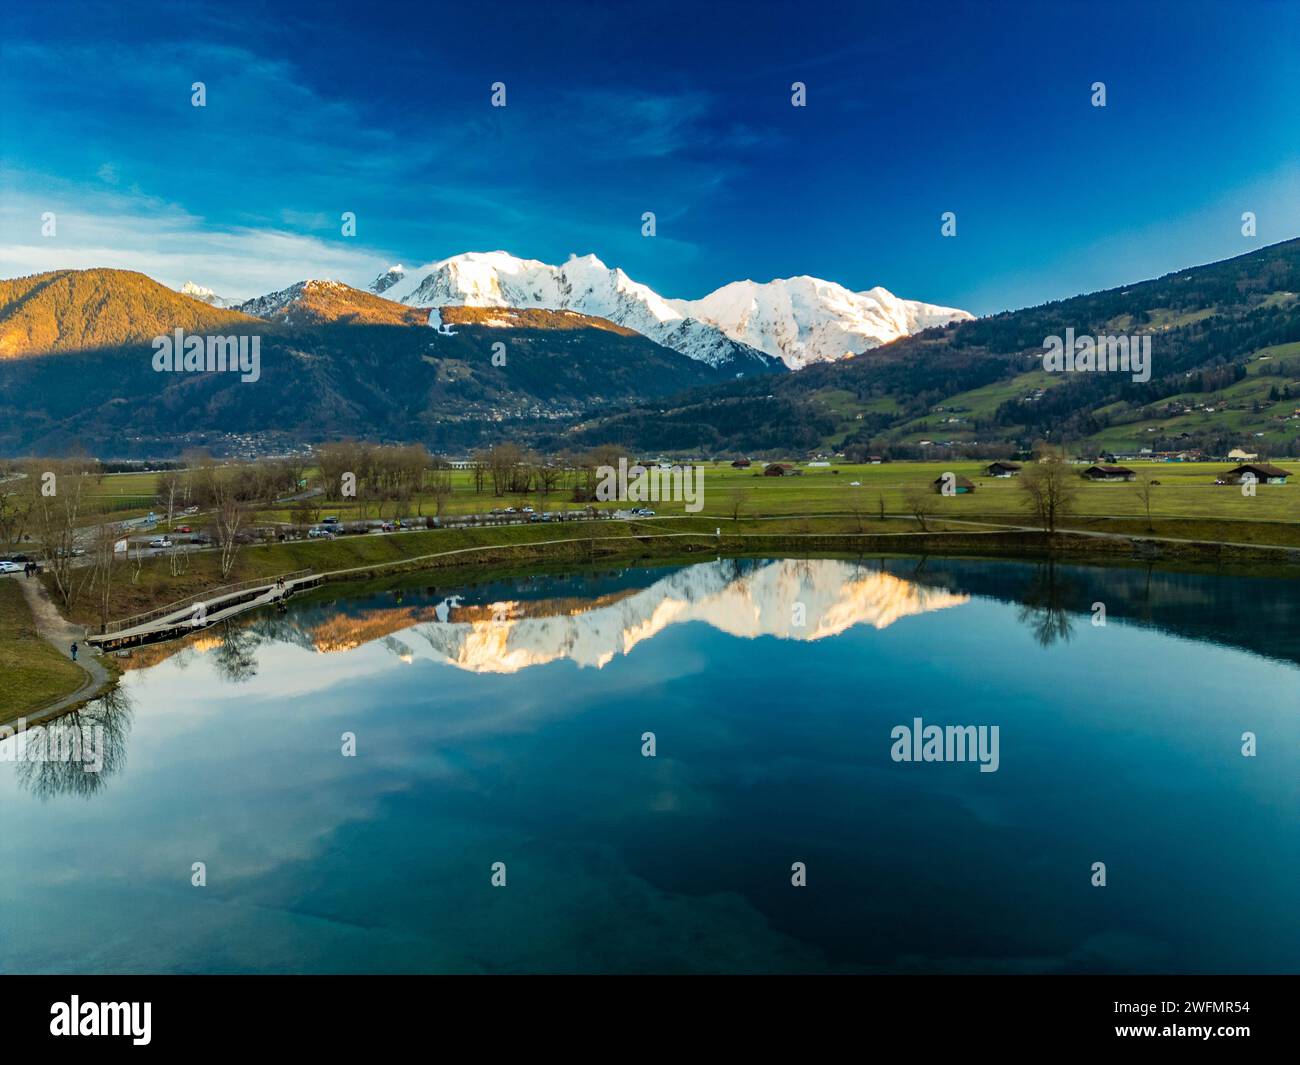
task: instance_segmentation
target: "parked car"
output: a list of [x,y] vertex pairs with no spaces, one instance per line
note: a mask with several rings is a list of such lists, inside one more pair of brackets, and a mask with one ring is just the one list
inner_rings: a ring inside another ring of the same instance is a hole
[[191,526],[187,525],[180,525],[173,531],[180,533],[188,534],[192,532]]
[[390,521],[385,521],[381,527],[382,531],[387,532],[391,532],[396,531],[397,525]]
[[149,543],[149,547],[163,549],[173,547],[173,542],[166,536],[152,539]]
[[321,538],[334,539],[336,534],[333,530],[319,527],[314,527],[309,530],[308,534],[309,538]]
[[20,571],[23,567],[16,563],[8,561],[0,561],[0,573],[12,573]]
[[531,506],[525,506],[521,509],[521,513],[528,514],[533,514],[535,509]]
[[322,524],[326,526],[335,526],[340,523],[340,519],[336,515],[322,518]]
[[631,515],[639,517],[651,517],[655,516],[655,511],[651,509],[638,507],[631,510]]

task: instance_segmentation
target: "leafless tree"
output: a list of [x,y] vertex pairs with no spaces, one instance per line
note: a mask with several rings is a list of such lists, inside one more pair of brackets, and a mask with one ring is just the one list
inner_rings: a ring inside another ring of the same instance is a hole
[[732,488],[725,493],[725,503],[726,509],[733,521],[739,521],[740,517],[748,502],[748,492],[739,488]]
[[157,481],[156,494],[160,506],[165,510],[169,530],[173,522],[176,506],[183,496],[186,483],[186,471],[177,469],[164,471],[159,476]]
[[78,550],[78,523],[82,516],[85,492],[98,464],[82,459],[37,460],[29,465],[26,481],[31,508],[31,520],[33,533],[65,607],[71,607],[92,575],[84,569],[79,575],[75,564]]
[[1143,474],[1135,486],[1135,492],[1140,503],[1144,506],[1147,522],[1147,532],[1154,532],[1151,515],[1154,491],[1154,483],[1149,474]]
[[436,516],[441,517],[447,502],[453,492],[453,471],[449,466],[435,465],[429,475],[427,490],[434,500]]
[[1072,513],[1078,490],[1078,477],[1074,469],[1055,453],[1045,451],[1039,462],[1026,466],[1017,480],[1023,504],[1047,533],[1054,533],[1062,520]]
[[18,545],[27,530],[32,507],[31,487],[23,473],[14,470],[0,472],[0,545]]
[[907,509],[918,523],[923,532],[929,532],[928,522],[934,512],[935,506],[933,489],[931,485],[920,483],[910,483],[903,488],[904,501]]
[[125,527],[119,523],[106,523],[96,527],[91,537],[88,563],[91,573],[90,586],[95,594],[95,600],[99,610],[101,629],[108,624],[111,601],[113,577],[118,566],[117,545],[125,535]]

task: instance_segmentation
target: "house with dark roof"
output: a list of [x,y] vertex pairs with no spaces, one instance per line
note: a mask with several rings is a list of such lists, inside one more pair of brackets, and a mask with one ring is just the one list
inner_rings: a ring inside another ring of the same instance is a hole
[[[951,494],[957,495],[973,493],[976,489],[976,485],[963,475],[957,475],[952,478],[953,486]],[[944,482],[948,479],[948,475],[941,475],[932,482],[934,489],[937,493],[944,494]]]
[[1253,475],[1256,483],[1269,484],[1286,484],[1287,479],[1290,475],[1289,471],[1268,463],[1255,462],[1242,464],[1222,475],[1217,479],[1215,483],[1228,484],[1240,484],[1245,479],[1247,474]]
[[1127,467],[1116,465],[1108,465],[1099,464],[1088,467],[1081,475],[1089,480],[1098,481],[1116,482],[1131,481],[1136,480],[1136,472]]
[[990,464],[984,469],[985,475],[998,478],[1008,478],[1018,475],[1022,468],[1021,464],[1008,461],[998,461]]
[[763,476],[787,476],[792,475],[798,472],[791,464],[777,462],[768,464],[764,469]]

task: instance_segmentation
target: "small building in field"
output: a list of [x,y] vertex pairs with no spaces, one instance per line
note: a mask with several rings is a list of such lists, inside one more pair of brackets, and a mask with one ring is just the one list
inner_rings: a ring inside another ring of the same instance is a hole
[[867,463],[873,465],[882,464],[884,460],[882,456],[876,455],[867,456]]
[[771,477],[780,476],[787,476],[792,474],[796,471],[791,464],[777,462],[768,464],[763,471],[763,475]]
[[1090,480],[1112,482],[1134,481],[1136,477],[1135,471],[1124,466],[1095,464],[1084,470],[1082,476]]
[[829,468],[832,464],[828,461],[822,460],[815,460],[807,463],[808,468]]
[[1022,468],[1021,464],[1008,461],[998,461],[992,463],[986,467],[984,471],[987,476],[999,478],[1007,478],[1015,476],[1019,474]]
[[744,458],[739,458],[731,462],[731,467],[739,469],[748,469],[751,465],[751,460]]
[[1245,479],[1247,474],[1253,475],[1257,484],[1286,484],[1290,475],[1289,471],[1268,463],[1246,463],[1236,467],[1220,477],[1216,483],[1233,484],[1240,484]]
[[[973,493],[976,489],[975,484],[963,475],[956,475],[953,479],[954,485],[951,493],[956,495]],[[941,475],[932,482],[934,489],[937,493],[943,494],[946,477]]]
[[1228,452],[1226,458],[1229,460],[1246,463],[1253,462],[1258,458],[1258,453],[1249,453],[1240,448],[1234,448]]

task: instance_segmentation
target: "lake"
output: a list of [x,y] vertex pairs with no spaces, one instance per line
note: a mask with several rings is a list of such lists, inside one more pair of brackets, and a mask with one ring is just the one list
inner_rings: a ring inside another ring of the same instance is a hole
[[28,759],[52,738],[31,732],[0,743],[0,972],[1297,972],[1300,958],[1300,581],[1007,561],[891,559],[723,560],[530,575],[475,584],[427,574],[382,587],[328,587],[274,611],[136,653],[117,693],[62,721],[103,764]]

